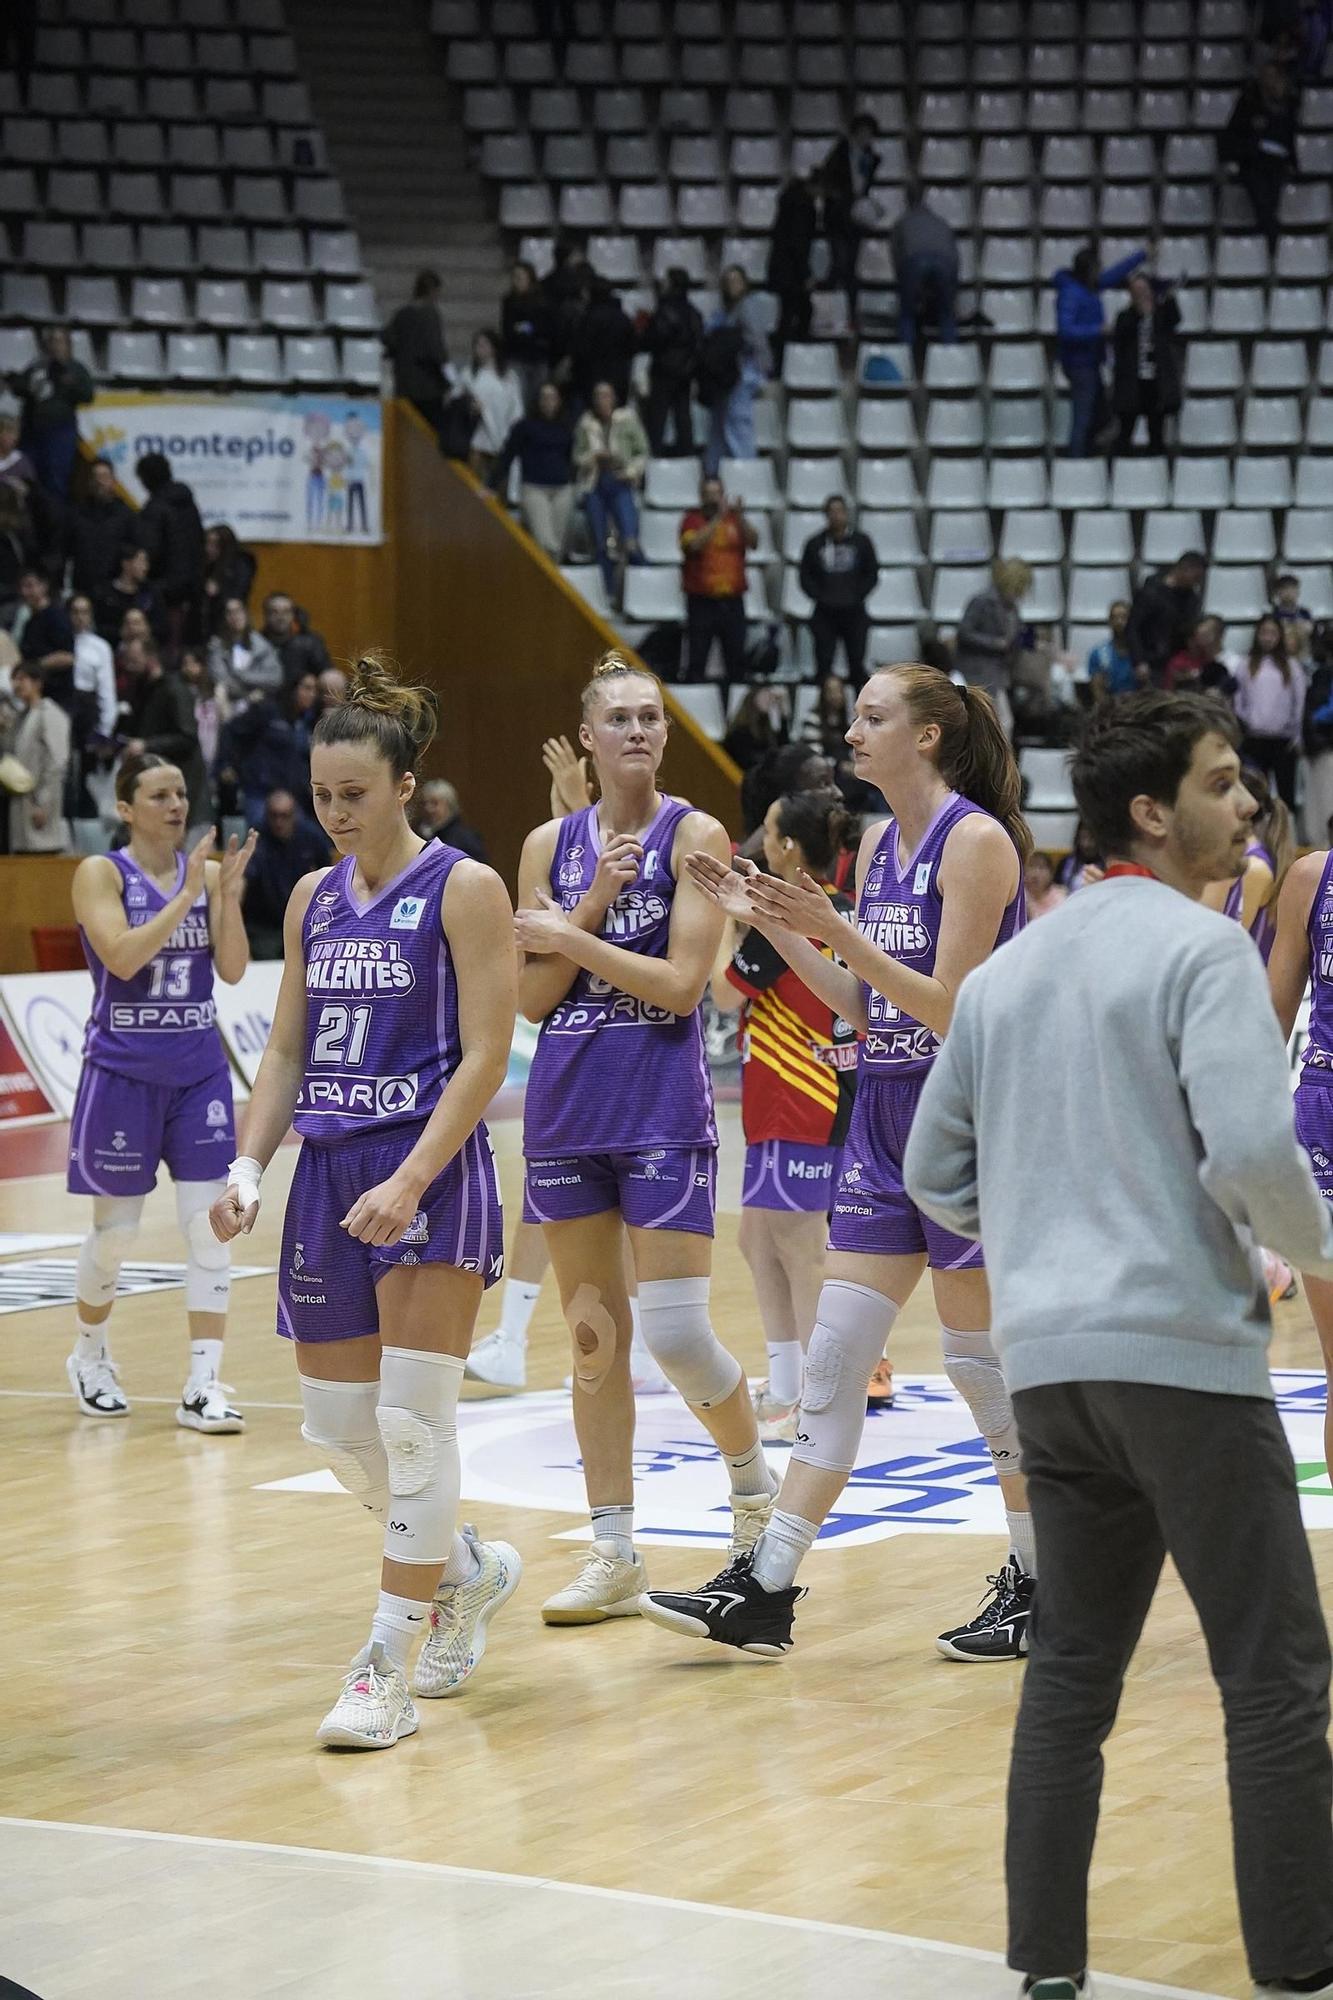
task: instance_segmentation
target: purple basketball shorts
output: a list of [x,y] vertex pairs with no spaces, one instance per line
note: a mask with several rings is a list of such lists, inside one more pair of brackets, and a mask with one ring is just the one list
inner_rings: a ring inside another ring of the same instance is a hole
[[923,1074],[894,1080],[869,1077],[862,1066],[831,1213],[829,1249],[883,1256],[905,1256],[925,1252],[931,1269],[967,1270],[983,1268],[982,1245],[944,1230],[919,1211],[903,1184],[902,1160],[925,1078]]
[[528,1222],[553,1223],[619,1210],[626,1226],[714,1235],[716,1196],[716,1150],[712,1145],[531,1159],[526,1161],[523,1219]]
[[371,1247],[349,1236],[339,1225],[359,1197],[392,1175],[419,1137],[420,1123],[374,1137],[343,1136],[335,1143],[303,1143],[287,1202],[277,1292],[277,1331],[301,1342],[335,1342],[380,1331],[376,1286],[385,1273],[399,1267],[442,1262],[480,1274],[486,1287],[503,1275],[503,1224],[493,1158],[485,1128],[479,1126],[453,1160],[427,1189],[414,1219],[396,1245]]
[[79,1078],[71,1121],[67,1187],[70,1193],[95,1196],[134,1197],[149,1193],[155,1185],[159,1165],[165,1161],[173,1181],[199,1182],[223,1179],[236,1152],[231,1077],[225,1062],[199,1082],[181,1086],[128,1079],[98,1065],[86,1062]]
[[1295,1133],[1298,1141],[1308,1154],[1320,1193],[1325,1201],[1333,1201],[1333,1081],[1326,1083],[1301,1078],[1294,1094]]
[[775,1139],[747,1144],[741,1207],[828,1214],[836,1185],[842,1148]]

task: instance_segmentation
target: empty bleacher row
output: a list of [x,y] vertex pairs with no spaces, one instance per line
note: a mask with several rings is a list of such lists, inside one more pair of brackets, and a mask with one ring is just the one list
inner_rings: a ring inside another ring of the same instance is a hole
[[22,95],[15,74],[0,74],[0,346],[7,358],[23,351],[27,328],[67,318],[100,380],[133,384],[380,387],[379,315],[338,179],[331,173],[279,0],[50,0],[39,24],[35,68]]

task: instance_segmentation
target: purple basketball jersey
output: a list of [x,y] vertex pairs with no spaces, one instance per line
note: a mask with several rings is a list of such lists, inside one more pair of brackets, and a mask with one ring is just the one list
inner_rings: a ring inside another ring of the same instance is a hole
[[[83,1059],[125,1077],[153,1083],[192,1084],[228,1066],[217,1025],[213,995],[214,973],[206,891],[202,890],[160,951],[131,979],[119,979],[103,964],[82,928],[79,936],[94,982],[93,1006],[85,1032]],[[155,918],[180,890],[185,878],[186,857],[179,855],[175,884],[164,892],[122,848],[108,857],[120,872],[127,923],[136,929]]]
[[1308,1039],[1302,1055],[1302,1076],[1318,1076],[1322,1082],[1333,1078],[1333,852],[1326,860],[1308,920],[1311,962],[1311,1007]]
[[[937,811],[914,854],[904,857],[897,823],[891,820],[884,826],[866,874],[857,912],[857,927],[880,949],[903,965],[928,976],[934,970],[943,912],[938,872],[947,837],[962,818],[984,810],[952,791]],[[861,1045],[859,1081],[868,1075],[898,1078],[926,1073],[940,1047],[940,1037],[865,984],[868,1030]],[[1024,925],[1027,916],[1021,877],[1018,890],[1003,915],[995,944],[1002,944]]]
[[[524,1152],[529,1157],[716,1145],[717,1139],[711,1080],[705,1056],[700,1008],[681,1016],[649,1005],[581,969],[569,992],[542,1023],[525,1097]],[[607,913],[600,935],[617,946],[660,959],[666,955],[676,882],[671,867],[676,829],[692,807],[666,796],[645,835],[639,874]],[[552,891],[566,910],[573,909],[592,885],[602,844],[596,807],[588,807],[561,821],[551,871]]]
[[[1260,908],[1249,932],[1254,940],[1264,962],[1268,962],[1276,935],[1276,926],[1269,910]],[[1245,878],[1243,873],[1231,885],[1222,911],[1225,916],[1238,922],[1242,920]],[[1260,841],[1249,841],[1245,851],[1245,859],[1258,858],[1266,864],[1271,872],[1275,871],[1274,857]]]
[[363,905],[353,893],[353,857],[337,862],[313,893],[302,925],[307,997],[305,1072],[293,1122],[303,1137],[324,1143],[427,1119],[461,1058],[456,979],[441,922],[441,899],[448,877],[463,852],[432,840],[403,871]]

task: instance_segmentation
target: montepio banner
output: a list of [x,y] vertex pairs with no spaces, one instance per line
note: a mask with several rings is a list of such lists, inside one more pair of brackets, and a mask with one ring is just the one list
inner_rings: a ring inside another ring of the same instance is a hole
[[134,474],[135,465],[145,454],[162,453],[177,477],[191,488],[205,524],[227,523],[241,540],[366,545],[383,541],[381,408],[377,400],[323,394],[287,396],[155,395],[111,390],[79,412],[81,438],[94,454],[109,458],[124,489],[140,506],[147,497]]

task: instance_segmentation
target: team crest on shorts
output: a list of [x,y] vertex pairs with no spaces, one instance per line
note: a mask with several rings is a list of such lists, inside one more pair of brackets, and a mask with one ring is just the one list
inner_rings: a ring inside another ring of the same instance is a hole
[[111,1142],[111,1149],[118,1153],[122,1153],[127,1149],[128,1143],[125,1133],[121,1130],[117,1130],[113,1135]]
[[421,1262],[417,1252],[410,1249],[402,1253],[398,1261],[402,1266],[417,1266]]
[[854,1184],[860,1181],[862,1169],[860,1161],[854,1161],[842,1170],[841,1178],[848,1184]]
[[400,1239],[400,1243],[424,1245],[428,1242],[429,1232],[428,1219],[424,1211],[417,1210]]
[[422,897],[400,897],[396,903],[390,921],[390,927],[399,930],[417,930],[426,906],[426,899]]
[[222,1100],[214,1099],[209,1102],[206,1113],[206,1122],[209,1127],[225,1126],[227,1122],[227,1108]]

